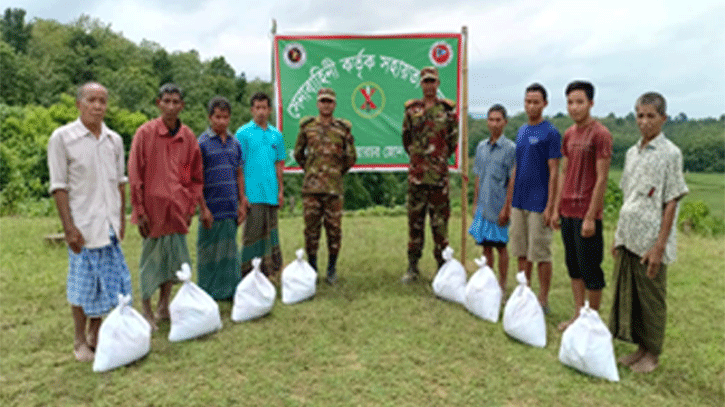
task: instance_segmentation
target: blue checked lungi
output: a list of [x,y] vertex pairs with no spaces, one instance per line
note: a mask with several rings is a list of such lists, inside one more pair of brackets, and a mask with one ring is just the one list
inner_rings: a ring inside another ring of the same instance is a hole
[[87,317],[100,317],[111,311],[118,303],[118,294],[131,295],[131,276],[118,240],[114,232],[110,229],[111,244],[100,248],[92,249],[83,248],[81,252],[76,254],[68,247],[69,259],[69,268],[67,282],[67,298],[69,303],[82,308]]

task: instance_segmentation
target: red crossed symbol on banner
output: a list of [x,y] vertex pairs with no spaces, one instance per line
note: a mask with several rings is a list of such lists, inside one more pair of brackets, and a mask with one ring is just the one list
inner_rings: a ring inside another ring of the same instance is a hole
[[361,88],[360,90],[362,94],[365,99],[365,101],[361,107],[361,109],[368,110],[375,109],[377,108],[373,101],[371,99],[372,96],[375,92],[375,88],[370,89],[370,93],[368,94],[365,88]]

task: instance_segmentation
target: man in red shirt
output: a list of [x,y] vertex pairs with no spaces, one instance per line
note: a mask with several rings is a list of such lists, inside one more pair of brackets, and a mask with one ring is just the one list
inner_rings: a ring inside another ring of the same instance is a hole
[[559,324],[558,328],[561,332],[579,316],[579,310],[584,306],[585,294],[592,309],[598,310],[601,302],[602,289],[606,286],[601,265],[603,254],[602,224],[603,204],[612,152],[612,137],[607,128],[591,117],[590,112],[593,105],[594,88],[591,83],[583,81],[573,81],[566,87],[567,108],[570,116],[575,123],[565,132],[562,144],[562,171],[564,175],[560,180],[551,225],[554,229],[560,227],[565,250],[565,259],[571,282],[575,308],[574,317]]
[[[177,85],[166,83],[160,89],[156,103],[162,115],[139,127],[134,137],[129,155],[128,169],[132,209],[132,222],[138,225],[143,241],[143,248],[139,265],[143,310],[144,314],[155,330],[157,320],[169,318],[169,300],[172,285],[176,280],[175,273],[184,262],[191,263],[185,237],[202,194],[203,182],[203,167],[199,145],[193,132],[179,121],[179,114],[184,107],[182,90]],[[151,297],[159,286],[160,291],[156,317],[151,308]]]

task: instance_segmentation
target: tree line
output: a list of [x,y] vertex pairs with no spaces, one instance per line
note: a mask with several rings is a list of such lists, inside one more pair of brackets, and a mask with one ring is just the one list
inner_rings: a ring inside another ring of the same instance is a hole
[[[251,119],[248,98],[256,91],[272,92],[271,83],[256,79],[248,82],[244,72],[236,72],[221,55],[204,61],[196,50],[168,52],[156,43],[144,40],[138,45],[111,29],[110,25],[84,15],[68,24],[42,19],[25,20],[25,10],[7,8],[0,23],[0,193],[0,214],[18,213],[27,202],[47,200],[48,172],[46,161],[47,142],[53,130],[77,117],[73,96],[78,85],[91,80],[98,81],[109,89],[109,104],[106,123],[122,136],[127,152],[137,126],[159,114],[154,103],[159,85],[174,81],[184,89],[186,106],[180,118],[199,135],[207,126],[206,104],[214,95],[226,96],[232,102],[232,131]],[[690,119],[681,113],[667,121],[663,131],[683,150],[685,171],[725,172],[725,113],[720,118]],[[347,209],[381,206],[394,207],[405,203],[406,173],[355,173],[345,178],[345,205]],[[632,112],[623,118],[611,114],[600,119],[613,135],[613,167],[622,167],[625,152],[640,136]],[[469,117],[469,155],[473,156],[477,143],[489,136],[485,119]],[[301,176],[288,174],[285,178],[285,193],[292,203],[299,195]],[[520,113],[509,118],[505,134],[513,139],[517,128],[526,121],[525,113]],[[558,113],[549,119],[562,133],[572,122],[568,116]],[[460,187],[460,177],[452,177],[452,197]]]

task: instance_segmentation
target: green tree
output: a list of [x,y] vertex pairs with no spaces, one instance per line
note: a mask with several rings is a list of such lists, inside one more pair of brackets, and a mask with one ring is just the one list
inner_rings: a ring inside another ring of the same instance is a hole
[[16,52],[21,53],[27,52],[28,42],[31,37],[32,25],[25,23],[26,10],[18,8],[6,8],[4,14],[3,18],[0,22],[0,30],[2,34],[2,39],[11,46]]

